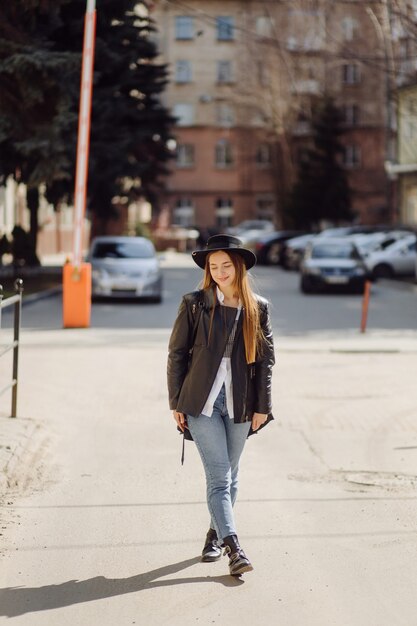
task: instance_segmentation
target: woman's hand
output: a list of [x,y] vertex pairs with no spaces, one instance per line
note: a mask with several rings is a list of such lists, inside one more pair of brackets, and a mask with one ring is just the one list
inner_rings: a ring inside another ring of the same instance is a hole
[[254,414],[252,418],[252,427],[253,431],[257,431],[259,427],[266,422],[268,415],[266,414],[254,413]]
[[173,416],[177,424],[183,433],[186,427],[187,427],[185,415],[182,413],[175,410],[173,412]]

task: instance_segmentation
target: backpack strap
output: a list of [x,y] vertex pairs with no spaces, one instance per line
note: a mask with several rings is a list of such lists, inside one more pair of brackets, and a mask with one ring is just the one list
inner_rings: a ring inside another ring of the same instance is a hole
[[199,293],[199,299],[193,302],[191,306],[192,315],[194,320],[192,336],[192,341],[191,346],[189,352],[191,357],[196,337],[198,327],[203,308],[204,308],[204,301],[200,299],[201,295]]

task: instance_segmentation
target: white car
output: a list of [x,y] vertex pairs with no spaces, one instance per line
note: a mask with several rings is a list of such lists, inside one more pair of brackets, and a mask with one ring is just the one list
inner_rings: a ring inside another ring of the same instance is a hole
[[374,252],[383,251],[393,243],[405,237],[410,236],[410,231],[392,230],[393,231],[380,232],[368,234],[350,235],[346,238],[353,241],[358,249],[362,257],[367,256]]
[[104,236],[93,239],[87,259],[92,264],[92,298],[102,297],[121,298],[142,298],[160,303],[162,299],[162,271],[152,242],[144,237],[114,236]]
[[408,235],[394,242],[383,250],[372,252],[365,258],[365,264],[375,279],[382,278],[391,278],[395,276],[402,276],[413,275],[415,271],[417,253],[416,246],[416,235]]

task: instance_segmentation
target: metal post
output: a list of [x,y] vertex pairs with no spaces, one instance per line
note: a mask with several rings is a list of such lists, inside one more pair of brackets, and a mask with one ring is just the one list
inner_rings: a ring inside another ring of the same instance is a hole
[[13,360],[13,374],[12,401],[11,417],[17,417],[17,401],[18,379],[18,367],[19,345],[20,326],[22,301],[23,285],[22,279],[16,279],[15,284],[14,282],[15,289],[19,297],[14,306],[15,307],[14,316],[14,337]]
[[360,328],[361,333],[365,333],[366,329],[368,313],[371,286],[371,282],[368,280],[366,280],[365,283],[363,300],[362,305],[362,309],[361,330]]

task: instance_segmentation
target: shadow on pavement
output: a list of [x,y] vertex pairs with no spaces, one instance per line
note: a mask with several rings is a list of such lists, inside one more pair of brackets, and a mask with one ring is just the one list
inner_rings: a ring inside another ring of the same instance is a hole
[[146,589],[194,583],[219,583],[227,587],[236,587],[243,584],[243,580],[226,575],[218,576],[201,576],[185,578],[185,577],[159,581],[158,579],[181,571],[199,562],[201,557],[194,557],[189,559],[130,577],[117,579],[108,579],[102,575],[82,581],[74,579],[57,585],[47,585],[40,587],[14,587],[0,589],[0,616],[14,617],[28,613],[53,609],[141,591]]

